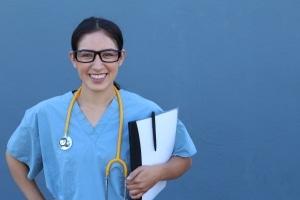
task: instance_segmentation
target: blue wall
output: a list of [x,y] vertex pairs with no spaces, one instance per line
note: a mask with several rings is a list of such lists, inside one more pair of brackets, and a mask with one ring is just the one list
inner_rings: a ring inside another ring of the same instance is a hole
[[[198,150],[193,160],[193,167],[182,178],[169,182],[166,188],[157,199],[238,200],[295,200],[300,198],[300,158],[300,78],[300,0],[229,0],[225,1],[211,0],[197,0],[182,1],[178,0],[152,1],[105,1],[95,0],[75,1],[65,0],[37,1],[0,0],[0,93],[0,121],[1,125],[0,144],[0,169],[0,199],[24,199],[12,179],[7,168],[4,156],[7,141],[23,116],[25,109],[42,100],[76,88],[80,83],[77,74],[68,59],[71,33],[77,24],[84,18],[92,15],[106,17],[119,24],[124,33],[127,58],[119,73],[118,81],[127,89],[140,94],[155,101],[167,110],[176,107],[180,107],[180,117],[189,130]],[[45,195],[51,199],[43,181],[43,177],[39,176],[38,181]]]

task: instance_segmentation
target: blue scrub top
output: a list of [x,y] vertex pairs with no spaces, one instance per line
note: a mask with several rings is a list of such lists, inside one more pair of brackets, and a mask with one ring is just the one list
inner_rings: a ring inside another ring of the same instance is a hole
[[[63,136],[68,108],[73,96],[72,91],[65,94],[46,100],[27,110],[23,119],[18,127],[9,140],[7,147],[8,152],[17,159],[25,163],[29,166],[28,179],[34,179],[43,168],[47,187],[54,197],[59,200],[67,200],[71,199],[75,200],[90,199],[105,199],[105,169],[108,162],[116,156],[119,124],[119,107],[117,98],[115,97],[95,127],[93,128],[75,101],[71,116],[68,135],[73,139],[73,146],[68,150],[64,151],[59,148],[59,139]],[[121,89],[120,93],[123,103],[124,115],[121,157],[130,169],[129,139],[128,132],[128,122],[149,117],[152,111],[158,114],[164,111],[158,105],[136,94]],[[175,144],[173,156],[190,157],[196,153],[196,149],[187,131],[182,122],[178,120]],[[111,170],[109,180],[109,199],[122,199],[124,195],[124,179],[122,166],[118,164],[113,164]]]

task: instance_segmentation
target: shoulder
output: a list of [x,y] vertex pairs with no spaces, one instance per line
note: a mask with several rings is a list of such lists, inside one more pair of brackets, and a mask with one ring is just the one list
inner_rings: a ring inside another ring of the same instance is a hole
[[122,98],[123,106],[125,112],[128,117],[130,116],[135,119],[141,119],[147,117],[149,117],[151,113],[153,111],[157,114],[163,112],[162,108],[154,102],[139,95],[135,93],[131,92],[121,89],[120,92]]
[[156,103],[137,94],[132,92],[130,92],[126,90],[121,89],[120,91],[122,98],[123,102],[128,106],[130,105],[141,106],[145,106],[155,108],[161,109]]
[[64,107],[68,107],[69,104],[73,95],[72,96],[72,92],[71,91],[62,95],[56,96],[42,101],[37,104],[26,110],[25,115],[25,117],[39,116],[37,115],[47,112],[55,112],[61,110],[63,110]]

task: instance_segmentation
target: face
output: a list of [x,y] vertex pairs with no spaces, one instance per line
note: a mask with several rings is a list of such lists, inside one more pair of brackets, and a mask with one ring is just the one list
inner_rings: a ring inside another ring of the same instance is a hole
[[[73,52],[70,52],[70,58],[74,66],[78,71],[79,76],[82,82],[82,89],[97,92],[109,90],[113,90],[113,84],[118,73],[118,69],[122,64],[125,56],[125,52],[126,51],[122,50],[121,57],[117,62],[109,63],[102,62],[97,54],[94,61],[90,63],[81,63],[76,60]],[[116,43],[102,31],[96,31],[98,32],[89,33],[82,37],[78,44],[78,50],[83,50],[81,49],[98,51],[108,49],[113,49],[118,50]]]

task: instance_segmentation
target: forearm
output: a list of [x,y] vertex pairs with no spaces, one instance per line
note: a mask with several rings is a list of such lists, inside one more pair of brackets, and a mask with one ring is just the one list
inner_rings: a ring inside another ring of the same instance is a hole
[[6,159],[11,173],[16,183],[19,187],[28,200],[44,200],[44,198],[37,186],[34,180],[28,180],[27,175],[29,170],[27,165],[21,162],[13,157],[7,152],[6,153]]
[[160,180],[168,180],[175,179],[181,176],[182,175],[191,167],[192,163],[192,159],[189,157],[186,158],[182,157],[171,157],[171,159],[166,163],[158,166],[160,169]]

